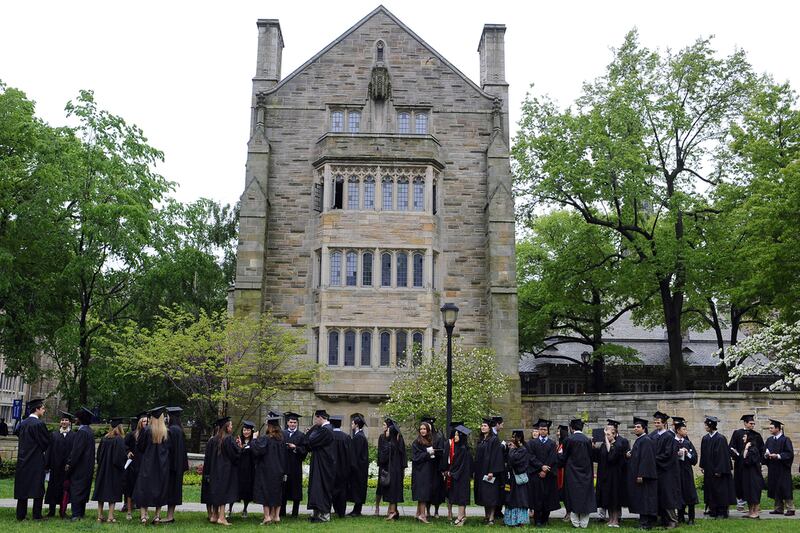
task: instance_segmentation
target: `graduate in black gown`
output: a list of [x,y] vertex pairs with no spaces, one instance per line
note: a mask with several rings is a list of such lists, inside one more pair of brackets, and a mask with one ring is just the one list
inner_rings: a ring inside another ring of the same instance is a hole
[[162,507],[167,504],[169,489],[169,471],[170,445],[169,434],[165,421],[165,413],[166,407],[160,406],[149,411],[149,419],[148,424],[140,434],[137,440],[137,451],[141,458],[140,468],[133,496],[134,503],[140,509],[140,521],[144,524],[148,522],[147,507],[155,507],[155,514],[153,520],[154,525],[160,523],[161,519],[160,515]]
[[287,410],[284,414],[285,423],[284,438],[288,453],[287,462],[287,478],[284,488],[281,510],[281,517],[286,514],[287,501],[292,501],[292,516],[297,518],[299,511],[299,505],[303,498],[303,476],[302,467],[307,454],[305,446],[305,434],[299,430],[299,421],[300,415]]
[[695,447],[688,437],[688,431],[684,420],[680,420],[673,416],[674,428],[676,433],[677,451],[679,462],[681,489],[682,505],[678,510],[678,521],[693,525],[695,518],[695,507],[699,500],[696,488],[694,482],[694,477],[693,466],[697,465],[698,461],[698,453]]
[[708,514],[713,518],[728,518],[729,506],[736,503],[735,489],[733,483],[730,450],[726,438],[717,431],[718,418],[709,416],[704,423],[707,434],[702,437],[701,445],[700,460],[699,464],[704,476],[704,487],[705,501],[708,508]]
[[214,509],[209,500],[210,492],[209,484],[211,477],[210,473],[213,469],[213,463],[214,455],[211,454],[212,448],[212,442],[215,438],[216,430],[216,424],[212,430],[212,435],[206,443],[204,451],[204,459],[202,467],[202,473],[200,489],[200,503],[206,505],[207,517],[210,523],[211,521]]
[[266,434],[260,436],[252,442],[251,446],[254,468],[253,502],[263,505],[263,517],[262,524],[280,523],[280,509],[283,497],[284,483],[288,469],[287,465],[288,453],[283,432],[280,426],[281,419],[277,416],[270,416],[267,420]]
[[[127,460],[127,454],[124,440],[123,417],[109,419],[110,428],[106,435],[101,439],[97,449],[97,469],[92,500],[98,502],[98,522],[116,522],[114,515],[114,505],[123,500],[122,488],[124,476],[124,467]],[[107,518],[103,515],[105,502],[109,504]]]
[[628,485],[628,505],[630,513],[639,514],[639,529],[652,529],[658,513],[658,500],[657,469],[655,457],[655,443],[647,433],[648,420],[641,418],[633,417],[633,432],[636,437],[631,446],[631,450],[626,454],[628,461],[627,465]]
[[507,444],[508,453],[507,454],[508,482],[510,489],[505,496],[504,524],[508,526],[517,527],[530,524],[529,511],[529,493],[527,485],[529,481],[527,474],[529,462],[529,456],[524,439],[524,430],[512,430],[512,435]]
[[75,433],[72,449],[65,468],[70,481],[70,499],[73,521],[82,519],[85,515],[85,508],[90,496],[90,492],[93,478],[95,462],[95,447],[94,434],[90,425],[95,415],[83,406],[76,415],[81,425]]
[[346,515],[346,510],[348,491],[348,483],[353,474],[353,467],[352,450],[351,446],[352,440],[348,433],[342,430],[343,417],[339,416],[331,416],[330,421],[333,432],[336,449],[336,473],[332,497],[332,504],[334,511],[339,518],[344,518]]
[[240,450],[232,434],[233,429],[230,417],[226,416],[216,421],[216,432],[207,445],[207,453],[209,457],[210,467],[206,469],[208,462],[204,467],[204,473],[208,473],[208,481],[205,498],[207,504],[211,506],[210,522],[225,525],[230,524],[225,516],[225,509],[228,504],[238,501],[238,462]]
[[367,439],[364,432],[365,421],[363,415],[359,414],[354,414],[351,419],[352,443],[351,443],[353,466],[352,475],[348,482],[348,500],[354,503],[353,509],[347,516],[356,517],[361,516],[362,512],[362,506],[366,499],[368,481],[369,459],[369,448]]
[[[438,518],[440,505],[445,502],[447,495],[447,491],[445,485],[445,473],[448,467],[446,455],[444,451],[447,445],[448,439],[446,433],[437,431],[435,424],[437,418],[427,415],[421,418],[421,422],[425,422],[430,423],[433,447],[436,450],[435,454],[437,458],[438,468],[438,475],[435,476],[433,482],[433,492],[427,506],[427,515]],[[431,507],[433,507],[433,513],[431,513]]]
[[579,419],[572,419],[570,425],[571,435],[567,438],[559,455],[559,461],[564,467],[564,484],[565,504],[570,513],[570,520],[574,527],[586,528],[588,525],[589,515],[597,510],[597,506],[593,483],[593,465],[591,455],[592,446],[591,441],[583,432],[584,422]]
[[663,527],[673,528],[677,526],[677,510],[682,504],[680,489],[680,472],[678,461],[675,434],[668,426],[669,415],[658,411],[653,416],[653,422],[655,429],[650,435],[656,446],[655,450],[658,478],[659,517]]
[[0,436],[8,436],[9,432],[8,425],[5,418],[0,418]]
[[474,481],[475,503],[484,507],[486,523],[494,524],[496,508],[500,501],[501,493],[504,489],[505,474],[504,454],[503,449],[497,436],[492,430],[492,417],[483,419],[480,429],[479,441],[476,447],[476,454],[474,466]]
[[733,463],[733,473],[735,492],[737,500],[737,511],[744,511],[745,501],[743,497],[741,473],[743,462],[742,454],[743,450],[743,438],[748,430],[754,430],[755,426],[754,414],[745,414],[740,419],[742,423],[743,427],[736,429],[732,434],[729,441],[731,456]]
[[[238,494],[239,500],[243,502],[242,518],[247,518],[248,514],[248,506],[251,501],[254,501],[253,495],[255,479],[255,461],[253,455],[252,445],[254,441],[255,423],[249,420],[243,420],[240,433],[236,440],[236,442],[240,449],[238,464],[238,484],[239,482]],[[233,502],[228,506],[228,518],[233,513]]]
[[17,499],[16,514],[17,520],[24,520],[27,515],[28,499],[33,499],[32,516],[34,520],[42,520],[42,506],[45,493],[44,483],[45,479],[45,455],[50,443],[50,436],[46,426],[42,419],[45,412],[44,399],[32,399],[27,405],[30,415],[20,422],[15,431],[19,441],[14,486],[14,498]]
[[176,506],[182,504],[183,486],[183,478],[185,473],[189,468],[188,456],[184,434],[181,422],[182,407],[177,406],[167,407],[169,443],[169,474],[167,504],[167,517],[160,523],[173,523]]
[[762,473],[762,455],[764,452],[764,443],[760,436],[754,431],[746,431],[742,437],[743,445],[741,453],[742,461],[742,466],[740,474],[742,481],[742,497],[748,506],[748,512],[742,518],[751,518],[755,519],[760,518],[760,505],[762,492],[766,487]]
[[421,422],[418,429],[418,433],[411,447],[412,477],[411,482],[412,500],[417,502],[417,507],[415,517],[419,522],[428,523],[428,505],[434,494],[434,478],[439,475],[439,468],[432,437],[431,425],[427,422]]
[[66,508],[69,503],[68,485],[65,466],[71,450],[74,434],[72,428],[73,414],[61,411],[59,428],[51,433],[51,442],[46,454],[46,468],[49,472],[49,479],[44,501],[49,505],[48,517],[54,517],[57,505],[61,507],[59,513],[61,518],[66,518]]
[[466,519],[466,508],[470,503],[471,482],[473,473],[473,459],[468,440],[471,431],[460,423],[452,430],[447,449],[448,468],[446,476],[447,499],[450,510],[449,516],[452,517],[452,505],[458,506],[457,515],[453,523],[456,526],[463,526]]
[[542,527],[548,524],[550,512],[560,508],[559,495],[557,480],[558,465],[557,446],[554,440],[549,438],[549,430],[553,421],[540,418],[535,424],[531,437],[526,443],[529,454],[528,476],[529,504],[533,512],[534,524],[538,527]]
[[622,507],[627,506],[626,491],[627,480],[626,469],[626,455],[630,448],[628,440],[618,434],[619,421],[608,419],[604,432],[604,441],[593,444],[593,461],[597,463],[596,496],[598,507],[605,509],[607,514],[608,524],[612,528],[620,525]]
[[307,507],[313,512],[310,522],[326,522],[330,521],[333,493],[336,476],[336,445],[328,413],[323,409],[315,411],[312,427],[306,432],[306,448],[311,454]]
[[386,437],[378,451],[378,466],[386,469],[388,482],[383,489],[383,498],[389,503],[386,520],[399,519],[398,504],[404,501],[404,476],[407,465],[407,458],[405,441],[397,424],[390,419],[386,419],[387,429],[385,433]]
[[128,458],[131,462],[125,470],[125,474],[123,482],[123,494],[126,499],[127,520],[132,520],[132,512],[134,508],[133,496],[141,462],[141,456],[136,448],[138,438],[144,430],[148,423],[147,411],[130,418],[134,426],[132,430],[125,435],[125,442]]
[[785,512],[785,516],[795,516],[793,496],[791,467],[794,459],[794,452],[791,440],[783,433],[783,424],[779,421],[770,418],[769,430],[771,435],[765,442],[764,457],[768,470],[768,497],[773,498],[775,502],[774,510],[769,514],[781,514]]

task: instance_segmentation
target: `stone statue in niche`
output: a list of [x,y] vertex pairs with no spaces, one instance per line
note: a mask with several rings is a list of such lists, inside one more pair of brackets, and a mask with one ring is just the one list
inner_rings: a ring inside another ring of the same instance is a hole
[[368,88],[369,98],[376,101],[382,101],[391,99],[391,83],[387,67],[381,66],[375,66],[372,70],[371,79]]

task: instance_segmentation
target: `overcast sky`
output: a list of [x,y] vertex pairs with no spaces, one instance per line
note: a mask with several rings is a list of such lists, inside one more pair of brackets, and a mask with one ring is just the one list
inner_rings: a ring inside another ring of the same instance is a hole
[[[179,184],[177,195],[184,202],[203,196],[234,203],[242,192],[250,112],[251,77],[255,74],[257,18],[279,18],[284,39],[283,72],[284,77],[379,5],[376,1],[348,1],[329,2],[276,0],[220,2],[138,1],[134,2],[17,0],[3,3],[0,13],[0,80],[23,90],[37,102],[37,114],[53,125],[65,124],[63,105],[83,88],[93,89],[100,106],[142,127],[151,144],[165,152],[166,161],[158,171]],[[800,88],[799,2],[768,1],[565,1],[551,2],[385,0],[383,5],[469,77],[478,82],[478,42],[484,23],[506,23],[506,74],[510,87],[511,122],[518,121],[520,104],[532,83],[537,93],[547,93],[566,105],[579,94],[581,82],[599,76],[610,59],[610,47],[618,46],[629,29],[638,27],[642,43],[650,47],[680,49],[701,36],[715,35],[715,47],[727,55],[736,47],[745,49],[754,68]]]

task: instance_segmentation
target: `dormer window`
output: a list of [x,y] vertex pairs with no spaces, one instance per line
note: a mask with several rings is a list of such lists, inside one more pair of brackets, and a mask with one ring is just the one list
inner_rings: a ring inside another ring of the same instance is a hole
[[430,108],[417,108],[416,106],[409,109],[399,109],[397,113],[397,133],[407,135],[413,134],[416,135],[425,135],[429,133],[430,127]]

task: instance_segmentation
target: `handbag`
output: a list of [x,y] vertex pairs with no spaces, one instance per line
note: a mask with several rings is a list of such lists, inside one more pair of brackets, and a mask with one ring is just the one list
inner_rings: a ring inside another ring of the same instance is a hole
[[523,485],[528,483],[528,477],[527,473],[523,472],[524,473],[516,474],[515,472],[514,476],[516,485]]
[[390,475],[388,469],[380,468],[379,471],[379,485],[382,487],[388,487],[390,483]]

